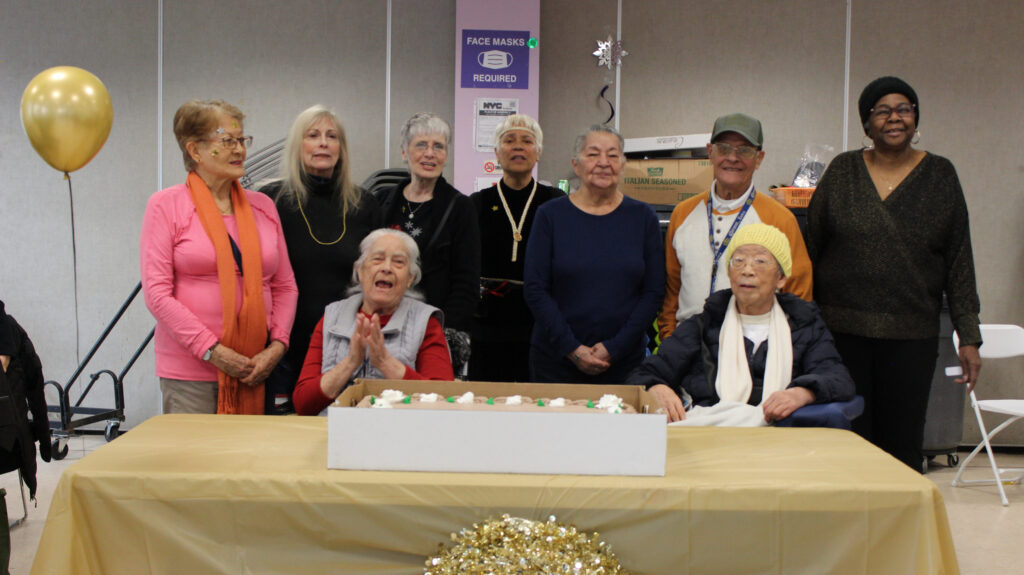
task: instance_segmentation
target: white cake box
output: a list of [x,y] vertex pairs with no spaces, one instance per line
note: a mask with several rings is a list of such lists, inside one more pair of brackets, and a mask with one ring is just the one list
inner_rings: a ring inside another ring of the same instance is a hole
[[[658,406],[656,399],[639,386],[558,384],[371,380],[361,379],[344,391],[328,409],[328,468],[360,470],[660,476],[665,474],[666,444],[666,416],[654,413]],[[415,409],[371,409],[354,407],[366,395],[379,395],[384,389],[396,389],[407,393],[436,393],[454,397],[471,390],[476,396],[493,397],[520,395],[536,398],[598,399],[605,394],[615,394],[638,410],[636,414],[506,411]]]

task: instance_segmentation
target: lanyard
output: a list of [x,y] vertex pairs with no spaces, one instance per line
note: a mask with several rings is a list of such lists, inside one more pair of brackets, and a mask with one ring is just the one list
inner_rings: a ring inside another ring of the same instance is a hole
[[713,256],[713,265],[711,275],[710,291],[709,295],[715,293],[715,287],[717,272],[720,260],[727,248],[733,236],[738,229],[745,215],[752,204],[757,190],[752,189],[748,197],[720,245],[716,248],[714,237],[714,227],[712,210],[713,196],[713,191],[709,193],[707,204],[707,211],[709,238],[709,243]]

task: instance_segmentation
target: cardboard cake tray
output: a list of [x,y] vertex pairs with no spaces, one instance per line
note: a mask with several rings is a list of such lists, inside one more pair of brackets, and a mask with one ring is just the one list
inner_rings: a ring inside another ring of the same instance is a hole
[[[655,412],[658,406],[656,399],[639,386],[605,385],[375,380],[358,379],[328,408],[328,468],[360,470],[660,476],[665,474],[666,444],[666,417]],[[379,395],[384,389],[396,389],[406,393],[439,393],[450,396],[472,391],[477,396],[493,397],[522,395],[534,398],[598,399],[605,394],[615,394],[638,410],[636,414],[626,414],[480,410],[474,411],[358,408],[354,406],[367,394]]]

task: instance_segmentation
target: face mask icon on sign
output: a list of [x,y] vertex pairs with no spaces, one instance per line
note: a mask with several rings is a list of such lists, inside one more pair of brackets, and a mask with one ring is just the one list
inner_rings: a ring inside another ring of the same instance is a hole
[[513,59],[512,55],[506,52],[498,50],[491,50],[493,51],[481,52],[478,56],[478,62],[482,67],[495,70],[507,68],[512,65]]

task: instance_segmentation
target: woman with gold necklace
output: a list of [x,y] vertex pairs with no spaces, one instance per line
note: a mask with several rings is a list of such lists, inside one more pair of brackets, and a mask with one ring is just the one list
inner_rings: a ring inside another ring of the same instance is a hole
[[[327,305],[343,298],[351,279],[353,265],[360,254],[359,243],[373,230],[383,225],[382,211],[376,202],[351,182],[346,136],[342,124],[334,112],[319,104],[302,111],[293,123],[286,140],[282,158],[280,178],[259,190],[275,200],[281,220],[299,292],[298,304],[288,352],[268,382],[268,414],[274,406],[274,396],[291,396],[308,348],[311,336]],[[275,413],[288,412],[290,405],[277,405]]]
[[917,94],[905,81],[894,77],[881,77],[864,88],[859,100],[859,111],[869,146],[837,155],[821,179],[808,209],[807,245],[813,263],[815,299],[866,405],[864,414],[853,422],[854,430],[919,472],[922,468],[924,426],[930,388],[937,357],[940,313],[945,292],[952,322],[960,338],[959,360],[964,374],[957,381],[973,389],[980,369],[979,299],[977,292],[966,202],[954,167],[949,160],[912,147],[919,139],[920,109]]
[[543,135],[540,125],[530,116],[517,114],[507,117],[496,128],[494,138],[495,155],[503,172],[501,180],[494,185],[472,195],[480,226],[481,240],[481,296],[472,333],[472,351],[468,378],[480,381],[529,381],[529,344],[534,319],[523,299],[522,289],[526,244],[537,209],[547,201],[564,195],[561,190],[538,183],[531,175],[542,153]]

